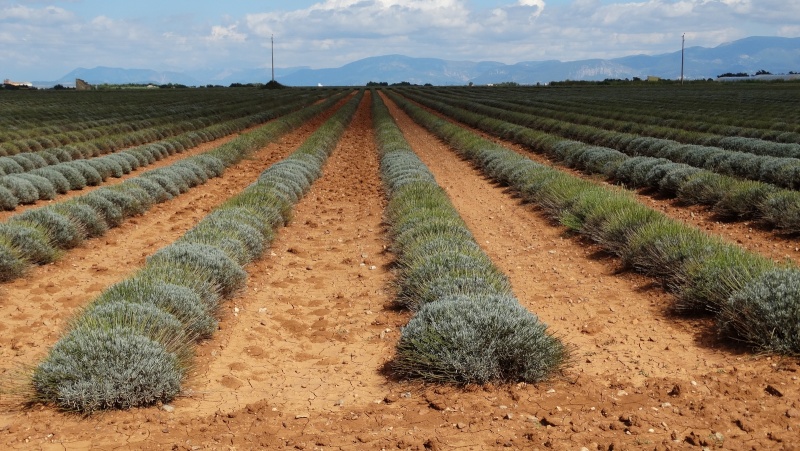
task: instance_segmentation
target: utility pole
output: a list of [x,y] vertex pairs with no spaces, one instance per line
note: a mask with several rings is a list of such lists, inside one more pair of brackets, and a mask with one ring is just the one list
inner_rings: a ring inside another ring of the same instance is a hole
[[682,43],[681,64],[681,85],[683,85],[684,79],[684,62],[685,42],[685,32],[682,36]]
[[275,81],[275,77],[274,60],[274,34],[272,34],[271,37],[271,50],[272,70],[272,81]]

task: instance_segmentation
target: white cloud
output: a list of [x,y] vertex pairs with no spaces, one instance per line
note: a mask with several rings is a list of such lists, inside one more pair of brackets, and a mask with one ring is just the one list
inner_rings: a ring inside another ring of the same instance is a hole
[[237,25],[222,26],[216,25],[212,27],[210,36],[207,39],[211,41],[222,41],[243,42],[247,39],[247,35],[237,31]]
[[534,15],[537,16],[541,14],[544,10],[546,5],[544,0],[519,0],[519,5],[527,7],[531,7],[535,9]]
[[[155,11],[134,17],[111,13],[112,8],[70,8],[77,2],[60,0],[34,1],[0,0],[0,59],[9,77],[14,71],[45,72],[40,78],[57,77],[76,67],[111,66],[179,70],[201,67],[256,67],[262,65],[270,35],[275,34],[276,65],[285,66],[335,67],[364,57],[394,53],[459,60],[494,60],[508,63],[548,59],[569,60],[614,57],[637,53],[660,53],[680,50],[680,35],[686,33],[688,45],[713,46],[750,35],[800,36],[800,1],[772,0],[640,0],[626,1],[576,0],[566,3],[542,0],[506,0],[482,11],[471,0],[320,0],[307,7],[280,10],[271,6],[272,2],[249,2],[234,0],[230,3],[254,4],[252,12],[232,14],[225,2],[217,2],[218,15],[208,14],[201,19],[189,11],[177,18]],[[100,0],[79,0],[84,3],[104,5]],[[97,9],[90,17],[77,12]]]
[[53,6],[49,6],[37,9],[19,5],[13,5],[0,10],[0,21],[23,22],[30,22],[52,24],[69,21],[74,19],[74,15],[65,9]]
[[272,34],[301,34],[327,40],[332,35],[347,36],[368,36],[372,37],[389,36],[405,33],[429,33],[434,30],[444,33],[453,29],[466,29],[470,28],[469,11],[461,0],[327,0],[307,8],[284,12],[255,13],[246,16],[247,26],[258,35],[265,36]]

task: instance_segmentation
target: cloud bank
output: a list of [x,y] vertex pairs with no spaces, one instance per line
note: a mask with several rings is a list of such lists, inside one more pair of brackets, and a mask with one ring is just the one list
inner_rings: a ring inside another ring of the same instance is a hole
[[767,0],[652,0],[608,2],[597,0],[519,0],[502,3],[459,0],[324,0],[316,2],[218,2],[197,15],[187,3],[186,10],[158,9],[132,14],[114,9],[109,3],[98,0],[27,1],[19,2],[0,0],[0,57],[4,78],[53,79],[76,67],[108,66],[162,70],[223,69],[266,66],[269,61],[270,36],[275,36],[276,63],[280,66],[336,67],[364,57],[391,54],[459,60],[490,60],[508,63],[552,59],[567,60],[614,57],[638,53],[653,54],[679,50],[681,34],[686,33],[687,45],[713,46],[750,35],[800,36],[800,2]]

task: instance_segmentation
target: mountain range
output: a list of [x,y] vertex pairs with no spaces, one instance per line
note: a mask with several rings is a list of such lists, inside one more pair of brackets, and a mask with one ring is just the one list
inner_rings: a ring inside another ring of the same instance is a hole
[[[564,80],[597,80],[655,76],[668,79],[680,78],[681,62],[681,50],[675,52],[656,55],[635,55],[610,59],[593,59],[563,62],[557,60],[520,62],[513,65],[490,61],[474,62],[390,55],[365,58],[337,68],[313,69],[308,67],[276,68],[276,80],[287,86],[364,86],[368,81],[394,83],[404,81],[415,84],[454,85],[512,82],[523,84],[545,83]],[[685,49],[685,78],[690,79],[714,78],[723,73],[754,73],[762,69],[775,74],[800,71],[800,38],[762,37],[749,37],[711,48],[691,47]],[[227,68],[180,72],[160,72],[151,70],[98,67],[92,69],[78,68],[53,82],[34,82],[38,86],[61,84],[66,86],[73,85],[76,77],[93,84],[153,83],[158,84],[176,83],[192,86],[266,82],[271,79],[270,69],[241,69]]]

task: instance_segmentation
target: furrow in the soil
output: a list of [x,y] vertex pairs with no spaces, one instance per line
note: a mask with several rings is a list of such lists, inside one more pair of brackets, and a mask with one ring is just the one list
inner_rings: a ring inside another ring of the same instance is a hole
[[387,310],[390,299],[387,292],[389,255],[385,253],[382,213],[385,202],[378,173],[378,159],[371,132],[370,101],[365,96],[353,121],[326,165],[322,176],[296,206],[291,223],[280,230],[268,256],[248,267],[249,279],[247,293],[231,302],[220,333],[198,349],[199,359],[191,388],[197,394],[176,404],[196,413],[230,412],[259,401],[267,402],[277,414],[287,419],[310,417],[372,403],[383,398],[381,366],[391,355],[391,349],[405,320],[397,313]]
[[[797,236],[784,234],[771,230],[754,220],[737,221],[723,220],[707,207],[698,205],[692,206],[682,206],[678,200],[664,198],[639,189],[634,195],[641,203],[670,217],[700,229],[709,234],[717,235],[752,252],[760,254],[779,262],[789,259],[800,263],[800,241]],[[510,149],[541,164],[550,166],[577,177],[607,186],[612,184],[595,175],[588,175],[576,169],[566,167],[546,156],[532,151],[525,146],[503,139],[454,120],[423,105],[417,104],[421,108],[444,119],[457,124],[487,139]]]
[[[632,274],[616,272],[617,263],[587,244],[565,234],[565,229],[554,224],[529,205],[524,204],[507,190],[492,183],[450,149],[415,123],[395,106],[391,110],[412,148],[432,171],[440,185],[445,189],[478,241],[497,266],[509,275],[516,294],[566,341],[576,346],[574,366],[564,375],[575,382],[568,397],[592,404],[610,403],[617,405],[632,403],[649,408],[647,401],[636,396],[669,386],[692,387],[692,392],[697,394],[698,381],[723,373],[725,369],[745,366],[730,348],[719,348],[714,336],[707,336],[708,324],[701,320],[686,320],[669,317],[666,312],[669,300],[660,287],[653,287],[649,279]],[[705,385],[700,385],[703,403],[715,397]],[[764,368],[766,363],[748,358],[748,368]],[[666,392],[655,397],[669,399]]]
[[65,257],[51,264],[33,267],[26,276],[0,287],[0,314],[5,319],[0,326],[0,359],[11,363],[2,367],[2,373],[13,373],[35,363],[63,332],[67,322],[76,310],[98,295],[107,287],[123,279],[143,265],[146,257],[177,239],[217,206],[252,183],[266,167],[284,158],[328,118],[328,113],[314,119],[296,131],[254,153],[248,158],[226,170],[222,177],[215,178],[173,199],[155,206],[144,215],[130,219],[117,228],[109,230],[104,236],[86,241],[80,246],[67,252]]
[[[665,293],[640,276],[614,273],[615,264],[569,236],[530,207],[486,180],[445,146],[394,110],[411,145],[420,153],[496,265],[510,276],[517,297],[576,348],[574,365],[563,376],[538,385],[456,387],[396,382],[379,373],[381,364],[391,358],[400,327],[409,319],[384,307],[392,300],[386,266],[393,257],[384,253],[383,198],[365,98],[359,112],[316,183],[294,211],[294,222],[281,229],[269,255],[246,268],[250,275],[246,293],[227,303],[221,330],[197,349],[196,374],[186,385],[195,393],[168,406],[105,413],[87,420],[43,409],[0,415],[0,443],[11,449],[107,449],[121,447],[152,450],[173,447],[192,449],[614,449],[790,449],[798,440],[800,382],[797,361],[739,354],[700,332],[707,322],[664,317]],[[41,320],[29,299],[17,303],[25,312],[3,311],[3,315],[29,315],[21,322]],[[2,352],[9,352],[14,331],[2,329]],[[48,322],[60,305],[46,305]],[[287,152],[303,141],[299,138],[285,148]],[[119,245],[118,254],[133,248]]]
[[[480,244],[495,263],[510,277],[516,295],[553,328],[553,333],[578,346],[577,355],[590,352],[606,357],[611,368],[580,362],[576,369],[598,377],[633,371],[633,381],[640,383],[646,378],[632,370],[642,369],[652,375],[671,376],[684,365],[696,365],[711,355],[700,355],[695,362],[687,362],[681,355],[671,362],[662,355],[663,346],[670,344],[678,348],[693,348],[694,335],[681,330],[680,326],[663,326],[664,306],[668,301],[660,289],[648,287],[648,279],[636,276],[615,274],[616,263],[611,259],[596,256],[594,248],[565,235],[563,229],[518,200],[505,189],[492,184],[467,162],[462,160],[450,149],[415,123],[393,105],[392,112],[413,149],[431,170],[439,183],[446,191]],[[647,340],[664,332],[670,335],[668,343]],[[634,350],[630,343],[638,343]]]

